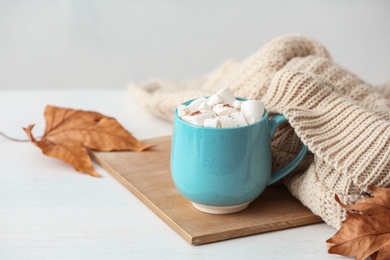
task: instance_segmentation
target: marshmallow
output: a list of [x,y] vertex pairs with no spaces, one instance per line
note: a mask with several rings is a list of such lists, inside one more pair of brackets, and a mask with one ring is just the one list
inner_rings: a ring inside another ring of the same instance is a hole
[[230,105],[225,103],[218,103],[220,104],[216,104],[213,108],[213,111],[219,116],[221,116],[226,115],[230,113],[234,113],[239,112],[238,110],[234,108]]
[[222,100],[222,101],[231,105],[233,104],[233,103],[236,99],[232,92],[231,92],[229,88],[225,88],[217,92],[217,94]]
[[201,103],[198,108],[200,110],[204,109],[205,110],[211,110],[211,108],[207,103],[206,101],[205,101]]
[[252,124],[256,122],[253,116],[249,116],[245,118],[247,119],[246,120],[248,124]]
[[188,123],[199,126],[203,126],[206,119],[211,119],[217,117],[217,116],[212,110],[208,110],[202,109],[203,110],[198,110],[188,115],[182,117],[182,120],[186,121]]
[[247,100],[241,103],[241,111],[244,115],[248,122],[249,123],[253,123],[258,121],[261,119],[262,119],[264,112],[264,104],[262,101],[258,100]]
[[200,105],[204,102],[207,102],[207,98],[203,97],[196,99],[191,102],[187,107],[188,111],[188,113],[192,113],[198,110]]
[[209,118],[205,119],[204,123],[204,127],[218,128],[220,127],[219,120],[218,118]]
[[183,117],[184,116],[188,113],[189,113],[189,112],[188,108],[184,105],[179,105],[177,108],[177,112],[179,117]]
[[244,101],[236,100],[232,103],[232,105],[235,109],[240,110],[241,108],[241,103]]
[[243,113],[239,112],[235,112],[237,113],[233,113],[223,116],[219,117],[219,120],[221,128],[230,128],[244,126],[248,125],[248,124]]
[[208,98],[207,104],[211,107],[221,102],[222,102],[222,100],[220,96],[217,94],[215,94],[213,95]]

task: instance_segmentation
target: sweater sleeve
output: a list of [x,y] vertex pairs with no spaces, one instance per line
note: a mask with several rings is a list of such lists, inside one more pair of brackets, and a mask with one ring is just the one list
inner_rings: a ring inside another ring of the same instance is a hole
[[[274,111],[284,114],[297,135],[315,156],[314,162],[307,171],[298,177],[290,179],[287,183],[292,193],[314,212],[322,217],[333,226],[339,226],[343,216],[334,212],[340,211],[334,201],[334,194],[340,195],[346,203],[354,202],[366,194],[368,185],[390,186],[390,125],[389,116],[390,110],[383,104],[382,100],[375,91],[368,92],[361,100],[354,99],[344,94],[326,78],[305,72],[289,70],[282,70],[276,74],[264,100],[267,107]],[[376,100],[377,104],[365,105],[365,100]],[[349,95],[354,95],[353,90],[349,90]],[[353,76],[344,71],[346,77]],[[355,85],[355,90],[360,91]]]

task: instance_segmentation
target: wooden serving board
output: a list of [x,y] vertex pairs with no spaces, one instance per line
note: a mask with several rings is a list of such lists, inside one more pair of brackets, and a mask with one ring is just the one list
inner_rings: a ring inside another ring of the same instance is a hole
[[170,174],[170,160],[171,136],[146,140],[145,143],[157,145],[152,149],[142,152],[92,152],[93,159],[109,172],[165,222],[187,241],[191,244],[197,245],[276,230],[292,227],[321,222],[322,220],[305,207],[289,193],[284,186],[270,186],[254,201],[245,210],[238,213],[223,215],[214,215],[201,212],[195,209],[190,202],[181,195],[175,187]]

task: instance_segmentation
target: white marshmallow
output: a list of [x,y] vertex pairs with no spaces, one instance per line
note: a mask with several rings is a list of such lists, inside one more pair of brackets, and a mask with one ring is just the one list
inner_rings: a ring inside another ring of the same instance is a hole
[[219,120],[218,118],[208,118],[204,120],[204,127],[218,128],[220,127]]
[[233,94],[228,87],[217,92],[217,94],[224,102],[230,104],[231,106],[236,99]]
[[250,117],[246,117],[246,120],[248,124],[252,124],[256,122],[253,116],[248,116]]
[[240,110],[241,108],[241,103],[244,101],[236,100],[235,100],[232,105],[235,109]]
[[180,118],[184,116],[188,113],[189,113],[189,111],[185,105],[180,105],[177,107],[177,111],[178,115]]
[[203,126],[206,119],[210,119],[215,118],[218,116],[211,110],[207,110],[201,109],[203,110],[198,110],[190,114],[183,117],[182,116],[182,120],[186,121],[188,123],[199,126]]
[[187,108],[189,112],[187,113],[192,113],[198,110],[200,105],[204,102],[207,102],[207,98],[203,97],[196,99],[191,102],[187,107]]
[[233,113],[223,116],[219,117],[219,120],[221,128],[230,128],[244,126],[248,125],[248,124],[243,113],[239,112],[235,112],[237,113]]
[[264,112],[264,104],[262,101],[258,100],[247,100],[241,103],[241,111],[244,115],[248,122],[250,121],[254,121],[253,123],[258,121],[261,119],[262,119]]
[[204,109],[205,110],[211,110],[211,108],[207,103],[207,101],[205,101],[201,103],[198,108],[200,110]]
[[234,113],[239,112],[238,110],[234,108],[230,105],[225,103],[218,103],[220,104],[216,104],[213,108],[213,111],[219,116],[221,116],[226,115],[230,113]]
[[208,98],[207,104],[211,107],[221,102],[222,102],[222,100],[220,96],[217,94],[215,94],[213,95]]

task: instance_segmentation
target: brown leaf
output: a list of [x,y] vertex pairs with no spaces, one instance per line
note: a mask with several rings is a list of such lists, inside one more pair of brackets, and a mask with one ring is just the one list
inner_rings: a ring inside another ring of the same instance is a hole
[[134,137],[113,118],[108,117],[96,112],[68,109],[51,106],[47,106],[44,113],[46,122],[46,127],[43,137],[37,142],[32,133],[33,125],[29,125],[25,130],[30,140],[41,149],[44,154],[53,157],[60,159],[73,166],[77,171],[89,174],[93,176],[100,176],[93,168],[91,160],[88,154],[87,148],[99,151],[129,150],[132,151],[142,151],[152,147],[143,143]]
[[333,254],[337,254],[345,256],[354,256],[358,259],[365,259],[369,257],[373,259],[390,259],[390,189],[370,186],[369,188],[373,196],[364,199],[352,205],[344,205],[336,195],[336,200],[341,206],[347,210],[347,219],[343,222],[339,231],[331,238],[327,240],[328,253]]

